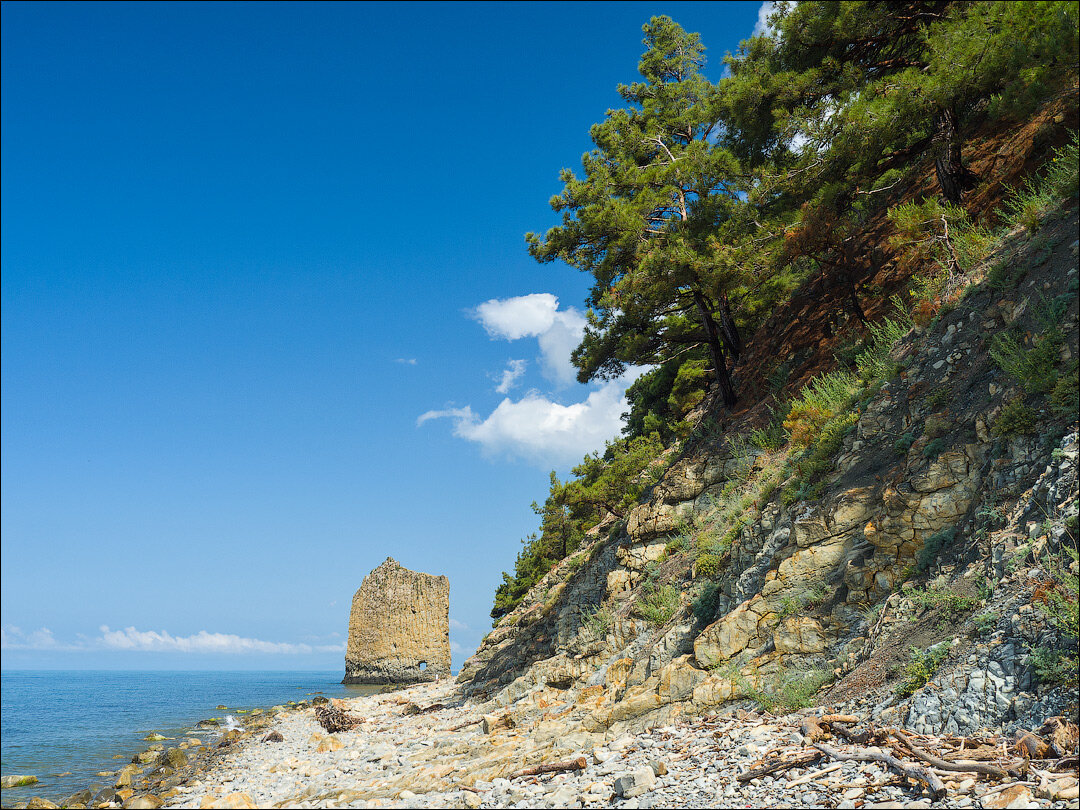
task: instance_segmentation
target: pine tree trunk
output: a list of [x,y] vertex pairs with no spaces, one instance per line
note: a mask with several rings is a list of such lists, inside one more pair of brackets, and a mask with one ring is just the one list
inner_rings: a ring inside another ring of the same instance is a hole
[[963,165],[961,151],[962,145],[956,113],[951,107],[938,112],[935,118],[935,167],[937,177],[943,198],[951,204],[959,205],[963,193],[974,186],[975,175]]
[[720,299],[719,309],[721,321],[721,327],[726,338],[728,348],[732,355],[733,361],[738,361],[744,350],[744,346],[736,324],[732,316],[727,296],[723,295]]
[[732,383],[727,371],[723,348],[720,341],[719,331],[701,292],[695,288],[693,295],[707,338],[714,365],[714,370],[725,408],[731,412],[737,400]]

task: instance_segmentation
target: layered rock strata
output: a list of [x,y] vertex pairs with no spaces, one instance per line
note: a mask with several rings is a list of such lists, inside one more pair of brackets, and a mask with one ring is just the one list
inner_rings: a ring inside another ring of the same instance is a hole
[[368,575],[355,594],[352,603],[343,683],[361,684],[406,683],[433,681],[450,674],[449,621],[449,582],[448,577],[410,571],[389,557]]

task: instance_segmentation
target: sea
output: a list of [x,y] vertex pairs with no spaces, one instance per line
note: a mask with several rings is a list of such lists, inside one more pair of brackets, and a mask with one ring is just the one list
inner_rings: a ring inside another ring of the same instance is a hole
[[[342,671],[327,672],[189,671],[20,671],[0,671],[0,730],[2,774],[36,775],[40,783],[26,787],[5,789],[0,799],[5,807],[38,795],[55,802],[93,784],[104,786],[111,782],[97,773],[118,770],[153,743],[143,739],[153,732],[174,739],[161,742],[164,746],[176,745],[190,733],[198,721],[212,717],[222,719],[239,709],[268,708],[321,695],[329,698],[358,696],[382,691],[389,687],[341,685]],[[196,735],[205,741],[212,735],[200,729]]]

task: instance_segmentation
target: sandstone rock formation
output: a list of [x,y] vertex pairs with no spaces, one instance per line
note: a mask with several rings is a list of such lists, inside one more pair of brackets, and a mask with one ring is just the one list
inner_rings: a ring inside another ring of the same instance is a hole
[[449,624],[449,582],[447,577],[415,572],[407,569],[389,557],[367,576],[354,596],[352,603],[343,683],[364,684],[431,682],[450,673]]

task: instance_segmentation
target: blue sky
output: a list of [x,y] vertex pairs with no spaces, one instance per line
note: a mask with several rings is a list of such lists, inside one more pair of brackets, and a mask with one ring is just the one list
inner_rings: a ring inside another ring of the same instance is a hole
[[340,669],[351,597],[366,573],[389,555],[413,569],[449,575],[455,669],[487,631],[493,591],[536,521],[529,504],[546,496],[549,469],[566,470],[618,431],[625,381],[581,386],[567,360],[580,332],[587,277],[563,265],[538,265],[526,254],[523,235],[556,224],[548,205],[561,167],[578,168],[590,125],[620,103],[615,86],[635,79],[643,22],[661,13],[702,34],[717,79],[722,55],[755,29],[761,3],[445,4],[7,4],[2,5],[2,276],[2,659],[4,667]]

